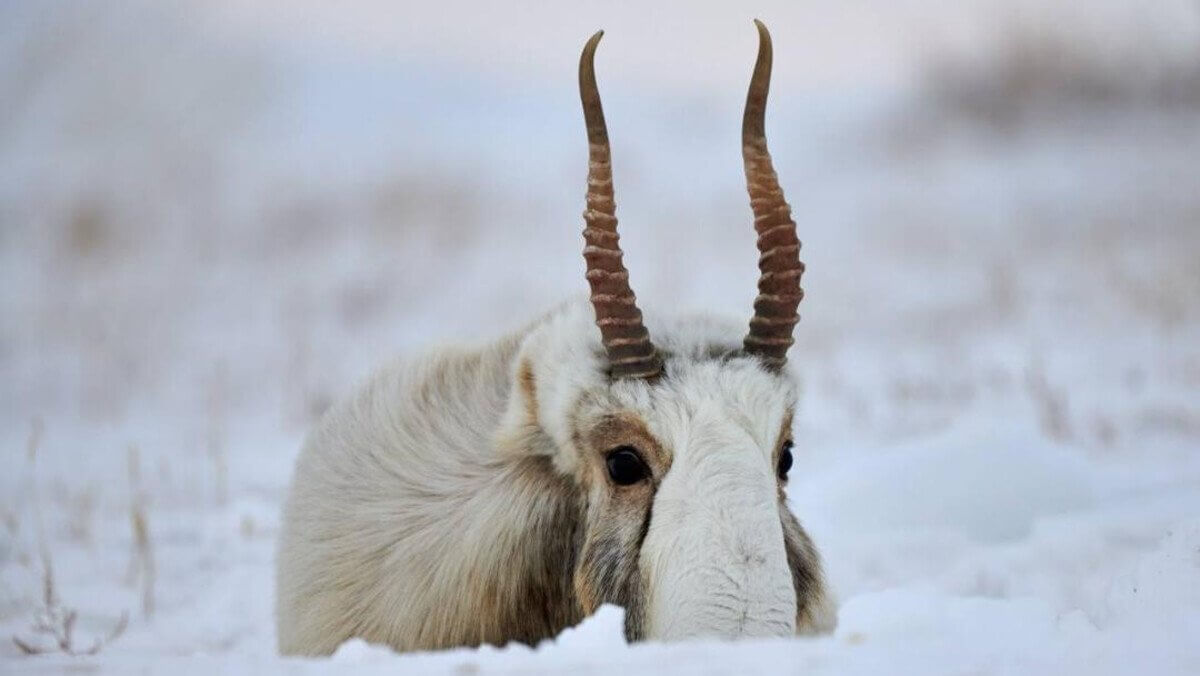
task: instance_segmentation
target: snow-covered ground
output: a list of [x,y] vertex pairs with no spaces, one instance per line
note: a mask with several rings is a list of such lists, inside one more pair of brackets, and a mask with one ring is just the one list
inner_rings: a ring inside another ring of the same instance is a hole
[[[573,10],[463,2],[417,7],[361,1],[333,12],[321,2],[46,3],[33,0],[0,4],[0,460],[0,669],[6,672],[209,673],[340,670],[427,673],[1200,673],[1200,10],[1191,2],[954,3],[766,3],[752,10],[670,3],[643,13],[633,3]],[[684,306],[743,317],[754,293],[755,253],[739,158],[740,107],[755,45],[750,16],[765,18],[776,38],[776,81],[767,124],[778,168],[801,225],[808,291],[792,360],[805,388],[789,499],[821,549],[840,602],[840,628],[825,639],[625,646],[619,609],[608,608],[551,644],[401,656],[353,641],[330,660],[279,660],[271,614],[274,540],[291,463],[312,420],[380,362],[435,342],[487,340],[585,287],[579,253],[585,148],[573,72],[581,42],[599,26],[608,30],[597,62],[612,135],[626,258],[651,323],[655,306]],[[57,612],[76,611],[74,646],[85,650],[127,616],[125,631],[92,656],[26,655],[10,639],[53,648],[33,629],[44,601],[45,560],[51,563]]]

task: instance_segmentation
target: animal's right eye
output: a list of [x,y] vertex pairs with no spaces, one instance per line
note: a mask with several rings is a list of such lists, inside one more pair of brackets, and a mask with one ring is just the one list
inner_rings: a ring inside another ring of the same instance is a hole
[[615,449],[609,453],[606,459],[606,463],[609,475],[613,482],[622,486],[634,484],[646,478],[649,474],[649,470],[635,448],[628,446],[623,446]]

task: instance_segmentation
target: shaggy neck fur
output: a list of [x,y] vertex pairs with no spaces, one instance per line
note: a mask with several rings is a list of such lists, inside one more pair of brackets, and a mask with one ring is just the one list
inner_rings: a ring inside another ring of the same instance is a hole
[[[500,457],[494,453],[488,430],[496,428],[509,392],[509,371],[519,340],[512,337],[480,352],[447,351],[421,363],[399,365],[378,375],[358,395],[327,415],[301,453],[286,510],[279,559],[278,612],[280,649],[287,654],[329,654],[345,639],[355,636],[406,651],[519,640],[531,644],[581,620],[582,615],[574,598],[572,574],[579,545],[580,502],[567,477],[555,471],[547,456]],[[477,421],[477,424],[421,425],[419,420]]]

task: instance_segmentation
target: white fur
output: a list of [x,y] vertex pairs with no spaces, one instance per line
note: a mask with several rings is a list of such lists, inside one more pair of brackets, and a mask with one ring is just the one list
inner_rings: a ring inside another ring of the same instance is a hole
[[[480,571],[502,571],[521,555],[536,507],[529,495],[516,494],[499,468],[507,458],[544,453],[565,476],[578,473],[584,450],[576,447],[571,421],[614,408],[636,411],[672,458],[655,496],[651,522],[639,557],[647,596],[647,636],[668,639],[700,635],[741,636],[787,635],[832,625],[830,608],[821,589],[812,604],[821,614],[810,627],[796,627],[797,602],[784,552],[772,453],[795,394],[788,378],[769,373],[748,357],[719,361],[707,357],[714,344],[736,350],[745,327],[698,318],[648,322],[655,344],[669,356],[666,376],[653,387],[642,381],[609,381],[589,305],[570,303],[524,331],[478,350],[445,349],[419,361],[394,363],[377,374],[357,394],[330,411],[310,437],[298,461],[285,512],[278,558],[277,615],[279,645],[284,653],[328,654],[344,639],[359,635],[403,649],[422,649],[456,643],[451,627],[483,612],[464,581],[476,579]],[[536,415],[531,415],[518,383],[521,364],[531,365],[536,386]]]
[[796,597],[785,555],[783,533],[777,510],[777,490],[773,454],[790,395],[749,363],[738,365],[706,363],[674,375],[677,391],[653,408],[656,433],[673,451],[673,462],[654,499],[651,526],[641,551],[642,569],[649,579],[648,634],[665,640],[710,635],[729,637],[791,635],[796,631]]

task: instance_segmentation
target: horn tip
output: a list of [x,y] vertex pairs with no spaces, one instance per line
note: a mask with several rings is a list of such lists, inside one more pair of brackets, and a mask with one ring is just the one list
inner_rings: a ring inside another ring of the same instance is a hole
[[604,30],[599,30],[590,37],[585,44],[581,54],[581,68],[584,67],[584,64],[592,62],[599,42],[604,34]]

